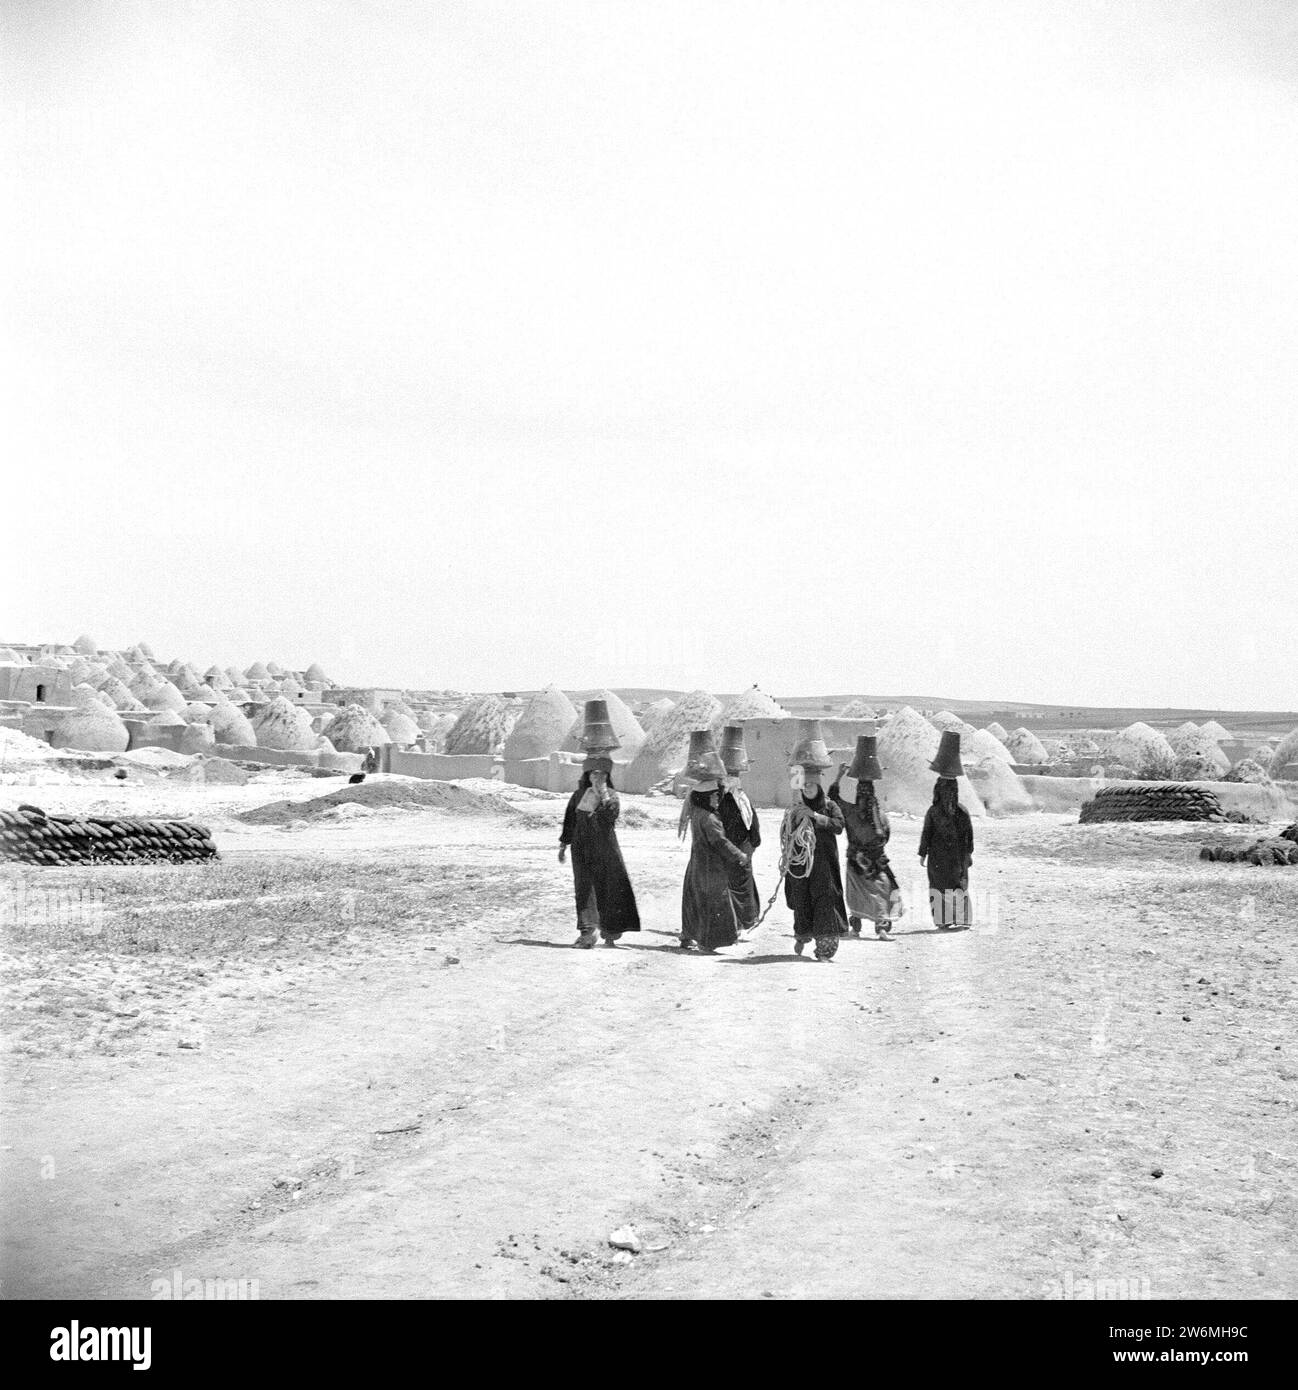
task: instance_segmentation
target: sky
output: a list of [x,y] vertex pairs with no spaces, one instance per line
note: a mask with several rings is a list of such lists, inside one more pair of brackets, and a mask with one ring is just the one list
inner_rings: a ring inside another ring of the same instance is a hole
[[163,659],[322,666],[342,682],[470,689],[621,686],[934,695],[1059,703],[1277,709],[1298,708],[1298,15],[1288,0],[933,0],[454,3],[7,0],[0,18],[0,276],[1,642],[96,640],[108,647],[146,640]]

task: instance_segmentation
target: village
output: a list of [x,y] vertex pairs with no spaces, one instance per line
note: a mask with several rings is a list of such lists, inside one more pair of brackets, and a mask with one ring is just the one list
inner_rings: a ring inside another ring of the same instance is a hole
[[[867,1269],[898,1297],[1062,1297],[1058,1289],[1113,1288],[1115,1297],[1214,1297],[1249,1280],[1263,1297],[1292,1295],[1293,1158],[1287,1102],[1298,883],[1298,716],[1291,712],[1121,710],[1105,712],[878,698],[547,689],[479,693],[338,684],[321,669],[162,662],[146,644],[106,651],[89,639],[0,650],[0,829],[7,1087],[5,1286],[31,1296],[150,1298],[155,1287],[244,1288],[243,1297],[855,1297]],[[900,892],[891,933],[848,938],[830,973],[804,978],[782,898],[779,817],[799,793],[789,767],[805,738],[819,739],[841,779],[861,738],[877,750]],[[748,749],[743,786],[767,827],[752,867],[765,912],[757,931],[681,972],[679,808],[690,793],[689,753],[738,728]],[[587,700],[599,709],[643,930],[585,961],[571,954],[572,880],[552,856],[565,806],[588,756]],[[962,749],[958,796],[976,827],[969,930],[935,933],[914,853],[944,734]],[[571,1163],[603,1165],[613,1179],[573,1186]],[[810,1194],[837,1209],[806,1225]]]

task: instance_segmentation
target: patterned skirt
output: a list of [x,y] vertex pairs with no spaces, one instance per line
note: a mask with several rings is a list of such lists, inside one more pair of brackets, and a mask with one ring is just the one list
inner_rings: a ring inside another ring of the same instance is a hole
[[887,872],[872,873],[848,860],[844,885],[847,910],[852,916],[875,922],[897,920],[905,914],[902,895],[891,874]]

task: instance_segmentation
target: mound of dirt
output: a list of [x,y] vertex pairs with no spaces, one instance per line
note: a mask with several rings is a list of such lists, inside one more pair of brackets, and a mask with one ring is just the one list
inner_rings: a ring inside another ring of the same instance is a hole
[[247,769],[228,759],[217,757],[197,759],[194,765],[200,776],[200,780],[210,784],[244,785],[249,781],[250,775]]
[[148,746],[135,748],[113,759],[114,764],[131,768],[161,769],[184,768],[190,766],[193,761],[191,757],[162,746]]
[[42,740],[31,737],[20,730],[0,725],[0,772],[47,765],[55,754],[51,746]]
[[375,781],[346,785],[326,795],[303,802],[272,802],[239,814],[238,819],[253,825],[283,825],[295,820],[311,820],[348,803],[371,808],[388,807],[413,810],[431,808],[466,815],[501,817],[513,816],[517,808],[500,796],[476,791],[447,782],[411,779]]

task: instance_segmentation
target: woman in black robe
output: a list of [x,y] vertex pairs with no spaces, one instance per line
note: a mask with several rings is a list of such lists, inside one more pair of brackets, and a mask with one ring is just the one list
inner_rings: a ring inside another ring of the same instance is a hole
[[563,862],[571,845],[579,936],[575,946],[593,948],[598,932],[607,947],[615,946],[622,933],[641,930],[637,906],[615,830],[621,804],[610,778],[612,763],[608,758],[587,759],[579,785],[567,804],[560,840],[559,861]]
[[785,901],[794,914],[795,953],[801,955],[806,945],[814,940],[816,960],[831,961],[838,950],[839,938],[848,932],[841,874],[836,837],[844,832],[843,810],[824,793],[818,771],[808,768],[805,772],[805,782],[790,811],[791,827],[796,832],[799,825],[809,822],[814,830],[814,849],[810,870],[806,877],[796,877],[790,872],[785,879]]
[[872,920],[878,939],[887,939],[894,920],[902,916],[904,909],[898,883],[885,851],[891,832],[889,821],[878,800],[874,782],[865,778],[858,779],[855,802],[850,804],[840,796],[840,780],[848,766],[845,762],[839,769],[839,779],[830,786],[829,795],[843,813],[847,840],[847,861],[845,894],[850,926],[854,933],[860,933],[863,917]]
[[688,799],[688,821],[692,842],[690,859],[683,882],[681,947],[685,950],[695,948],[706,954],[737,942],[739,928],[732,891],[732,876],[748,868],[749,856],[728,837],[718,814],[721,792],[716,783],[691,790]]
[[958,784],[954,778],[939,776],[935,785],[933,802],[926,814],[918,850],[922,865],[926,865],[930,890],[930,904],[934,923],[940,930],[973,925],[968,890],[968,875],[973,853],[973,835],[971,819],[966,809],[958,803]]
[[750,931],[756,926],[761,912],[760,899],[751,863],[753,855],[761,843],[760,823],[756,810],[743,790],[738,776],[731,774],[729,786],[722,791],[718,814],[725,837],[743,853],[746,862],[732,864],[729,876],[730,890],[740,933]]

